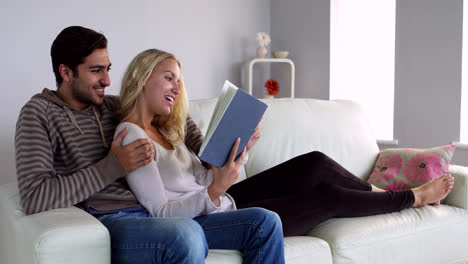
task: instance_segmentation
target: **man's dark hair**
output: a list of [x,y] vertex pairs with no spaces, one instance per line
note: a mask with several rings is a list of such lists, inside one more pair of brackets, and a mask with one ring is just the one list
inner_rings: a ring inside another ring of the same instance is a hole
[[53,70],[55,75],[57,86],[59,86],[63,81],[59,71],[59,66],[63,64],[69,67],[75,75],[78,65],[83,63],[85,58],[91,54],[94,50],[99,49],[107,48],[107,40],[104,35],[93,30],[79,26],[70,26],[61,31],[54,41],[51,47],[51,53]]

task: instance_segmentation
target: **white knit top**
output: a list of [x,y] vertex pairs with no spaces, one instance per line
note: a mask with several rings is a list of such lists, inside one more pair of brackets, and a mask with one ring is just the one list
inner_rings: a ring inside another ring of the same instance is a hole
[[226,193],[220,197],[220,206],[218,207],[212,202],[207,192],[207,187],[212,183],[212,172],[204,167],[193,153],[188,150],[185,144],[174,146],[174,150],[168,150],[161,146],[146,135],[143,129],[133,123],[125,122],[118,125],[115,132],[115,136],[126,127],[128,127],[128,132],[121,144],[126,145],[138,139],[144,138],[148,138],[155,148],[155,157],[153,161],[146,165],[137,169],[126,176],[126,179],[131,189],[138,200],[153,216],[164,217],[194,217],[207,214],[232,210],[236,209],[234,200],[230,195]]

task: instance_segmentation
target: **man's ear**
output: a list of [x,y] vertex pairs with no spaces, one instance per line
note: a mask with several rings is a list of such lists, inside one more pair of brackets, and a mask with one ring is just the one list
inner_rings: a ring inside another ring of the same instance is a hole
[[63,80],[67,82],[71,80],[73,76],[73,71],[67,66],[63,64],[62,63],[59,67],[59,72]]

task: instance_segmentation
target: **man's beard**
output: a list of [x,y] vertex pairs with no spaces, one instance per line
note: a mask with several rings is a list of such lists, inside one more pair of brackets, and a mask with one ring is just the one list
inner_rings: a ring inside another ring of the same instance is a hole
[[[72,96],[77,100],[85,104],[91,104],[97,106],[98,106],[102,104],[102,101],[98,102],[93,99],[93,96],[79,88],[79,85],[76,80],[73,80],[71,84],[72,92]],[[103,98],[103,96],[99,95],[97,95],[98,97]],[[93,88],[94,89],[95,89],[94,85]]]

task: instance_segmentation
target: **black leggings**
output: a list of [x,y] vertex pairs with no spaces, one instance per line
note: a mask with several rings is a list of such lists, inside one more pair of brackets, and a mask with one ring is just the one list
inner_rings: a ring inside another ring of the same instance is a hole
[[371,192],[371,185],[355,176],[323,153],[315,151],[294,158],[247,179],[232,186],[227,191],[236,201],[237,208],[262,207],[278,213],[283,223],[283,231],[285,236],[303,235],[319,224],[333,217],[355,217],[394,212],[411,207],[415,200],[412,190],[380,192]]

